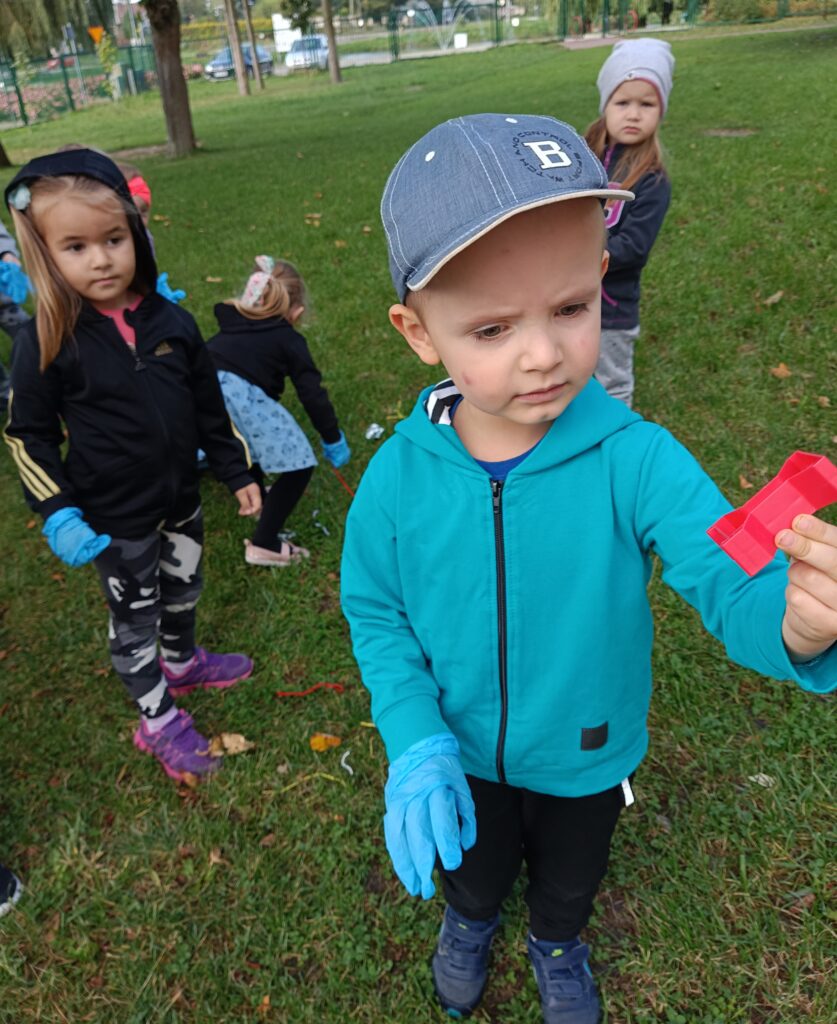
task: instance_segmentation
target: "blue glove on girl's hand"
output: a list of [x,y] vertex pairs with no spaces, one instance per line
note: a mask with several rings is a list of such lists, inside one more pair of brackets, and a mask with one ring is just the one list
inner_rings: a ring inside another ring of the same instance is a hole
[[71,567],[78,567],[96,558],[111,542],[110,535],[99,535],[83,520],[81,508],[73,507],[64,507],[55,512],[46,519],[42,532],[54,553]]
[[168,272],[159,274],[156,286],[157,293],[168,300],[176,304],[187,297],[184,290],[180,289],[173,290],[168,283]]
[[460,763],[458,742],[451,733],[440,733],[416,743],[391,764],[385,791],[386,812],[384,822],[386,844],[396,873],[410,895],[430,899],[435,891],[432,875],[437,852],[445,869],[453,870],[461,864],[463,850],[471,849],[476,840],[476,824],[474,803]]
[[0,294],[5,295],[15,304],[23,304],[32,288],[29,278],[17,264],[11,261],[0,260]]
[[341,429],[339,441],[333,443],[329,443],[322,441],[324,456],[334,468],[339,468],[346,464],[349,460],[352,453]]

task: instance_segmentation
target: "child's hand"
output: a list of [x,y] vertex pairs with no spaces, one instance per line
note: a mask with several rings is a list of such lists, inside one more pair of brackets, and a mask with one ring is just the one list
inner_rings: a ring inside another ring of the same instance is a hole
[[344,434],[341,429],[339,440],[330,444],[322,440],[322,445],[325,457],[336,470],[346,464],[350,460],[351,452]]
[[239,515],[244,516],[250,516],[257,515],[261,512],[262,506],[261,492],[259,486],[254,482],[234,492],[239,504]]
[[837,526],[830,525],[812,515],[798,515],[789,530],[783,530],[776,537],[777,547],[791,557],[786,594],[787,604],[782,626],[783,640],[789,652],[802,659],[810,659],[828,649],[837,639]]

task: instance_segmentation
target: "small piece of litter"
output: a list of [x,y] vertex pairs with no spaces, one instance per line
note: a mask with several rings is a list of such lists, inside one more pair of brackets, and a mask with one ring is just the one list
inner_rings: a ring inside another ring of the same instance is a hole
[[384,428],[380,425],[376,423],[372,423],[366,430],[364,435],[367,440],[378,440],[384,435]]
[[776,780],[772,777],[766,774],[758,773],[754,775],[748,776],[748,780],[757,784],[765,788],[772,788],[775,784]]
[[350,776],[354,774],[354,770],[348,763],[348,758],[351,751],[347,749],[342,756],[340,760],[340,765]]
[[323,752],[329,749],[340,745],[342,739],[331,734],[321,733],[315,733],[310,737],[309,742],[310,748],[314,751],[319,752]]

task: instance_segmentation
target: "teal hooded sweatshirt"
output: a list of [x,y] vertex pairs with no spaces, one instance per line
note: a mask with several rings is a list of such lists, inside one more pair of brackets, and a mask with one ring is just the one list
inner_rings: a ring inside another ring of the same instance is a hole
[[641,419],[592,380],[500,487],[463,447],[452,424],[439,421],[430,387],[369,464],[347,518],[341,577],[342,600],[363,682],[371,692],[373,717],[392,761],[421,739],[449,730],[457,737],[466,773],[557,796],[584,796],[617,785],[637,767],[647,750],[653,627],[647,592],[653,552],[661,558],[664,580],[698,610],[707,629],[724,644],[731,659],[763,674],[795,681],[808,691],[825,692],[837,686],[837,645],[805,666],[791,663],[781,638],[787,563],[781,555],[751,579],[710,540],[705,530],[731,507],[689,452],[664,429]]

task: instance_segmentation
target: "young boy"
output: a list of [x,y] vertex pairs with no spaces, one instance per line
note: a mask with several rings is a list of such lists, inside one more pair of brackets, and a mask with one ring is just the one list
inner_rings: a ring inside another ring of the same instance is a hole
[[620,810],[633,801],[631,778],[646,752],[652,622],[646,591],[652,550],[662,559],[664,579],[695,606],[734,659],[756,670],[821,693],[837,686],[837,528],[805,515],[776,538],[794,564],[779,556],[754,578],[747,577],[706,535],[706,529],[731,507],[688,452],[665,429],[643,420],[591,379],[598,356],[601,277],[608,266],[601,201],[614,196],[601,165],[571,127],[547,117],[492,115],[463,117],[436,127],[407,152],[390,175],[381,204],[398,300],[389,319],[424,363],[443,364],[450,378],[423,391],[413,411],[371,461],[347,519],[341,594],[356,654],[390,761],[384,826],[395,870],[410,893],[430,898],[437,855],[447,905],[432,967],[437,997],[452,1016],[468,1015],[481,999],[498,912],[525,859],[528,869],[529,949],[546,1024],[597,1024],[600,1003],[579,935],[589,919]]

